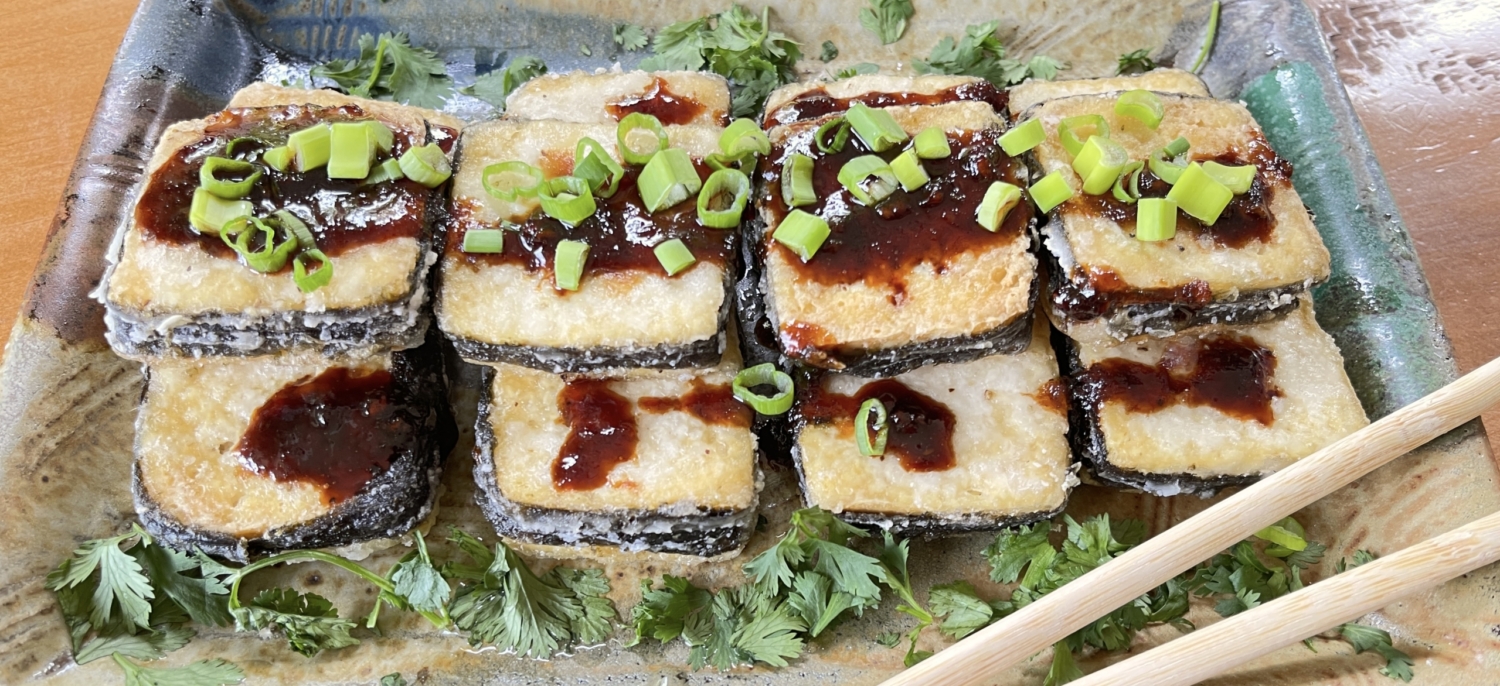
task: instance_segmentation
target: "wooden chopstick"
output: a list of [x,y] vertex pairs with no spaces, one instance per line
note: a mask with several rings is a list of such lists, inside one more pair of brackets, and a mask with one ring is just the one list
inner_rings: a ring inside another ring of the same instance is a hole
[[1156,536],[1076,580],[886,681],[887,685],[931,684],[954,685],[981,683],[1228,547],[1350,482],[1471,419],[1500,399],[1500,359],[1496,359],[1433,393],[1336,442]]
[[1474,522],[1234,616],[1075,681],[1072,686],[1130,685],[1147,683],[1158,686],[1196,683],[1221,673],[1237,665],[1371,612],[1403,597],[1433,586],[1500,559],[1500,511]]

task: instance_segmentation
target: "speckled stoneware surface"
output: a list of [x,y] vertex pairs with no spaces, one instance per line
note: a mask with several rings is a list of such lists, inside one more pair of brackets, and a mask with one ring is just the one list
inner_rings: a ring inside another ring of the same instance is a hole
[[[556,70],[635,63],[641,54],[617,55],[609,31],[617,20],[656,26],[725,8],[720,0],[655,3],[608,0],[508,1],[328,0],[145,0],[118,57],[0,373],[0,556],[0,683],[102,683],[121,678],[104,661],[79,668],[67,658],[67,635],[42,578],[79,541],[116,532],[133,520],[128,483],[134,411],[142,387],[138,368],[111,355],[102,338],[101,309],[86,296],[98,281],[108,238],[120,224],[158,133],[168,124],[218,109],[233,91],[258,78],[299,78],[310,59],[347,56],[358,33],[399,30],[442,52],[461,84],[503,62],[506,54],[538,54]],[[1333,278],[1316,292],[1319,316],[1343,349],[1350,375],[1371,417],[1384,415],[1453,379],[1455,366],[1410,243],[1331,64],[1315,20],[1297,0],[1226,1],[1223,28],[1205,76],[1217,96],[1244,98],[1279,151],[1296,164],[1295,182],[1334,257]],[[875,683],[900,668],[901,652],[874,644],[877,633],[910,626],[888,609],[843,624],[788,668],[693,673],[681,648],[622,648],[623,630],[610,644],[545,662],[471,650],[461,638],[432,631],[418,618],[386,612],[378,636],[366,632],[362,646],[306,659],[290,652],[279,638],[206,630],[170,663],[220,656],[242,665],[252,683],[370,683],[395,670],[428,683]],[[815,52],[823,39],[835,40],[843,54],[830,65],[806,58],[809,73],[870,60],[890,70],[971,22],[999,20],[1013,55],[1044,52],[1072,63],[1071,77],[1109,73],[1117,54],[1153,46],[1161,59],[1190,62],[1207,15],[1206,2],[1062,2],[1031,0],[992,4],[922,0],[904,40],[881,47],[857,26],[858,0],[816,3],[748,2],[755,11],[770,4],[774,24]],[[1310,506],[1299,515],[1313,538],[1330,543],[1329,561],[1363,547],[1387,553],[1500,508],[1500,484],[1479,425],[1474,422]],[[1500,572],[1489,567],[1387,608],[1365,620],[1389,630],[1416,659],[1418,684],[1500,684]],[[1376,656],[1352,656],[1346,643],[1318,639],[1315,653],[1297,644],[1256,661],[1217,682],[1293,684],[1384,684]],[[1212,499],[1157,498],[1084,487],[1073,495],[1069,512],[1142,518],[1157,532],[1209,506]],[[978,553],[988,536],[915,543],[912,569],[918,588],[963,577],[994,595]],[[733,580],[740,561],[691,568],[670,560],[619,560],[608,564],[620,609],[633,605],[639,574],[687,573],[705,584]],[[467,436],[450,463],[438,526],[490,531],[474,504]],[[324,568],[297,566],[267,576],[264,582],[294,583],[330,597],[349,615],[361,616],[375,599],[368,589]],[[797,504],[792,475],[772,470],[762,501],[773,532]],[[1040,684],[1046,663],[1033,660],[998,678],[999,683]],[[473,120],[491,115],[479,101],[459,99],[450,109]],[[1174,637],[1177,630],[1162,626],[1139,639],[1134,652]],[[454,397],[471,420],[475,389],[460,386]],[[391,550],[370,560],[382,570],[400,554]],[[1191,620],[1213,621],[1212,609],[1195,606]],[[940,649],[946,641],[935,634],[924,637],[925,648]]]

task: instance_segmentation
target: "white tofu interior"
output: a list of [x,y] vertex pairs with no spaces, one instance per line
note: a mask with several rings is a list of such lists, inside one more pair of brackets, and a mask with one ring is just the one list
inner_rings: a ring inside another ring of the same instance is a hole
[[934,74],[920,76],[876,74],[854,76],[829,82],[815,81],[792,83],[779,87],[769,95],[765,107],[765,112],[774,115],[777,109],[802,95],[820,89],[835,99],[847,99],[874,93],[906,93],[930,95],[965,84],[979,82],[979,78],[967,76]]
[[551,120],[580,123],[613,123],[619,120],[609,111],[608,106],[652,95],[663,84],[668,95],[694,100],[703,109],[683,124],[717,126],[728,123],[730,97],[727,83],[722,77],[706,72],[669,71],[665,72],[621,71],[588,72],[576,71],[544,74],[525,83],[506,98],[506,117],[516,119]]
[[1014,119],[1025,115],[1026,110],[1037,104],[1047,101],[1076,95],[1099,94],[1138,89],[1150,91],[1207,98],[1212,96],[1203,81],[1196,75],[1184,70],[1162,68],[1139,74],[1098,78],[1049,81],[1030,79],[1011,88],[1009,94],[1008,109]]

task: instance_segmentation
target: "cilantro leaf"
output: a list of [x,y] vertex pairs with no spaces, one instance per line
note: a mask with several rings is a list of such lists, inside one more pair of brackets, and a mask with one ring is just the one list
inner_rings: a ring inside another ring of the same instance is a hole
[[1044,686],[1059,686],[1083,677],[1084,673],[1077,666],[1070,649],[1065,641],[1061,641],[1053,645],[1052,658],[1048,672],[1043,682]]
[[879,68],[877,64],[866,62],[861,62],[842,69],[835,74],[835,79],[843,79],[858,75],[870,74],[877,73]]
[[935,586],[929,589],[929,601],[933,615],[943,618],[938,630],[954,639],[959,639],[989,624],[994,617],[994,611],[991,605],[980,599],[977,592],[971,584],[965,581],[959,581]]
[[834,586],[849,594],[857,608],[873,607],[879,604],[880,592],[877,582],[888,580],[885,570],[876,559],[844,546],[828,541],[815,539],[809,542],[816,556],[815,570],[829,577]]
[[[193,621],[202,625],[228,626],[232,620],[228,608],[228,587],[213,574],[202,574],[202,564],[199,560],[159,544],[149,543],[132,548],[131,553],[146,571],[153,587],[161,591]],[[158,614],[152,618],[153,624],[174,623],[163,619]],[[188,576],[197,571],[202,576]]]
[[794,67],[801,54],[798,44],[780,32],[770,30],[768,8],[758,16],[741,6],[734,5],[724,12],[668,25],[658,31],[652,41],[653,55],[642,61],[639,68],[647,71],[707,69],[727,78],[734,90],[731,105],[733,117],[749,117],[758,113],[772,89],[795,79]]
[[[74,551],[74,556],[64,561],[48,579],[48,588],[55,592],[78,587],[83,584],[92,584],[92,595],[88,609],[88,623],[95,628],[100,628],[111,622],[112,611],[117,604],[121,613],[120,620],[127,626],[143,629],[149,628],[150,600],[155,597],[154,591],[139,562],[120,548],[121,543],[132,540],[131,549],[143,540],[133,532],[115,537],[87,541]],[[70,602],[76,605],[82,603],[81,598],[73,597]]]
[[169,668],[150,668],[139,665],[118,654],[111,656],[124,673],[126,686],[226,686],[244,681],[243,672],[236,666],[223,660],[211,660],[195,662],[181,667]]
[[686,578],[664,575],[662,588],[657,590],[649,579],[642,581],[642,601],[632,608],[631,622],[635,629],[634,639],[627,645],[637,645],[643,637],[650,636],[662,642],[673,640],[682,635],[688,619],[700,612],[712,602],[712,596],[708,592],[693,585]]
[[1013,583],[1019,578],[1022,570],[1029,564],[1037,561],[1040,556],[1053,554],[1055,550],[1048,538],[1048,526],[1046,522],[1002,531],[993,543],[982,552],[991,565],[991,579],[998,583]]
[[188,643],[195,634],[193,630],[177,626],[164,626],[157,630],[132,635],[128,634],[108,637],[97,637],[89,639],[83,646],[74,652],[74,661],[81,665],[117,653],[123,656],[143,660],[154,660],[163,657],[166,653],[179,649]]
[[379,683],[379,686],[407,686],[408,683],[400,673],[392,673],[382,677]]
[[353,60],[333,60],[313,68],[310,75],[330,79],[347,92],[357,96],[396,101],[419,107],[440,108],[452,91],[452,81],[442,60],[431,50],[411,45],[406,33],[381,33],[378,39],[367,33],[359,36],[360,56]]
[[1036,56],[1027,62],[1007,58],[1004,46],[995,34],[999,26],[998,20],[969,26],[962,38],[945,37],[934,46],[927,59],[915,59],[911,62],[919,74],[957,74],[981,77],[1000,87],[1009,86],[1029,78],[1050,79],[1060,70],[1066,68],[1066,64],[1051,58]]
[[1414,662],[1409,655],[1393,646],[1391,636],[1384,630],[1354,623],[1346,623],[1339,627],[1340,634],[1352,645],[1357,653],[1373,651],[1381,655],[1388,663],[1380,671],[1383,675],[1409,683],[1414,675],[1412,669]]
[[844,611],[854,607],[854,599],[848,592],[832,590],[834,585],[827,576],[814,571],[806,571],[798,574],[793,583],[788,601],[790,608],[800,616],[807,627],[810,636],[815,637],[819,635],[839,617]]
[[905,32],[908,20],[915,12],[910,0],[870,0],[870,5],[860,11],[859,18],[861,25],[879,38],[884,46],[896,42]]
[[1116,75],[1123,75],[1143,73],[1156,69],[1159,65],[1149,56],[1150,48],[1142,48],[1131,52],[1123,54],[1117,60]]
[[645,31],[639,26],[629,23],[616,25],[613,30],[613,41],[627,51],[634,51],[644,48],[648,41]]
[[538,58],[529,56],[521,56],[510,60],[503,69],[496,69],[477,77],[475,83],[459,90],[464,94],[471,95],[485,101],[503,111],[506,105],[506,99],[516,88],[530,80],[547,72],[547,68],[544,62]]
[[419,611],[442,614],[451,596],[451,588],[432,563],[424,538],[419,531],[416,535],[417,549],[404,556],[391,570],[389,577],[403,606]]
[[578,611],[569,615],[570,628],[576,643],[595,644],[605,641],[612,632],[612,622],[617,615],[612,601],[605,596],[611,588],[601,569],[585,569],[557,568],[553,572],[560,584],[571,591],[578,602]]
[[[470,555],[476,560],[488,559],[490,563],[478,580],[458,590],[449,609],[455,626],[469,633],[470,644],[486,643],[527,656],[542,658],[578,643],[602,641],[609,633],[608,618],[614,616],[613,605],[602,595],[609,590],[601,572],[553,571],[543,577],[535,574],[514,551],[502,543],[496,543],[493,553],[477,551]],[[448,567],[471,579],[474,568]],[[475,547],[462,536],[455,535],[466,552]]]
[[245,606],[231,609],[238,631],[278,630],[286,637],[292,649],[305,656],[311,657],[324,650],[332,650],[359,644],[358,640],[350,636],[349,632],[356,624],[340,617],[328,599],[312,593],[302,594],[290,588],[274,588],[262,591]]
[[1355,551],[1351,559],[1340,558],[1335,564],[1335,572],[1340,573],[1363,565],[1373,561],[1378,557],[1368,550],[1360,549]]
[[819,58],[822,62],[828,63],[839,55],[839,48],[830,40],[826,40],[822,43]]
[[771,594],[779,593],[782,588],[791,584],[794,577],[793,566],[801,564],[807,557],[799,536],[793,535],[798,531],[794,528],[771,548],[759,554],[744,566],[745,571],[755,584],[765,592]]

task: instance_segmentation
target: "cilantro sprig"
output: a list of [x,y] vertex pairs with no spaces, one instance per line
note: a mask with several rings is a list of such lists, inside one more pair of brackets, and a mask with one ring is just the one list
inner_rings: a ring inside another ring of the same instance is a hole
[[509,61],[503,68],[499,68],[478,76],[474,84],[460,89],[461,93],[474,96],[504,111],[508,95],[523,84],[547,72],[547,66],[541,59],[530,56],[519,56]]
[[911,0],[870,0],[868,6],[860,11],[859,21],[865,29],[876,35],[884,46],[898,41],[906,30],[908,21],[915,14]]
[[1149,72],[1157,68],[1158,64],[1150,56],[1151,48],[1142,48],[1122,55],[1117,60],[1116,75],[1125,75]]
[[1058,71],[1068,68],[1064,62],[1042,55],[1037,55],[1026,61],[1007,58],[1005,47],[996,34],[999,27],[998,20],[968,26],[963,37],[957,40],[950,36],[945,37],[932,49],[927,59],[913,59],[913,66],[919,74],[954,74],[981,77],[1000,87],[1010,86],[1030,78],[1049,80],[1055,77]]
[[731,114],[735,117],[755,117],[773,89],[793,80],[795,64],[801,56],[799,44],[780,32],[771,30],[768,7],[758,16],[741,6],[733,5],[729,10],[716,14],[671,24],[658,31],[652,41],[653,55],[642,61],[639,68],[648,71],[673,70],[709,70],[728,79],[734,91],[731,103]]
[[348,93],[363,97],[396,101],[420,107],[441,108],[452,91],[452,81],[441,58],[431,50],[411,45],[406,33],[381,33],[378,39],[368,33],[358,37],[359,57],[351,60],[333,60],[313,68],[311,76],[329,78]]

